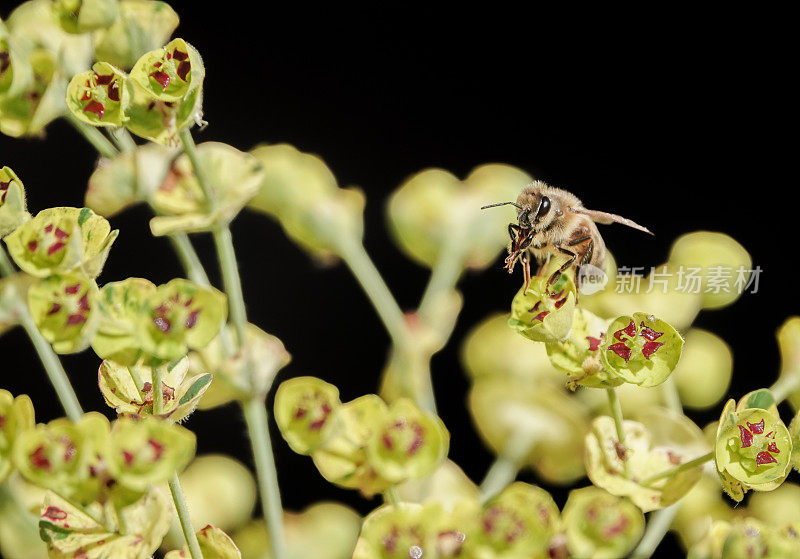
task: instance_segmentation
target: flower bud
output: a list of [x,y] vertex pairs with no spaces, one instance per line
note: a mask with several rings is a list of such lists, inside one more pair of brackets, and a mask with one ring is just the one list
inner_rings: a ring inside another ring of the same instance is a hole
[[296,377],[283,382],[277,389],[274,409],[275,419],[283,437],[295,452],[306,455],[323,445],[332,434],[336,423],[336,416],[341,405],[338,388],[315,377]]
[[565,339],[569,334],[572,324],[575,305],[575,286],[567,274],[562,274],[559,279],[552,286],[548,286],[548,276],[540,277],[534,277],[526,290],[520,289],[512,301],[511,314],[509,321],[509,326],[523,336],[533,341],[546,342],[557,342]]
[[97,329],[99,322],[99,315],[94,309],[99,291],[94,280],[78,273],[54,274],[34,283],[28,288],[28,304],[32,317],[43,337],[52,344],[55,351],[62,354],[80,352],[88,347]]
[[137,61],[130,73],[131,79],[137,82],[151,97],[164,102],[177,102],[185,100],[190,93],[201,88],[205,73],[203,63],[198,51],[182,39],[176,38],[163,47],[156,49],[145,54]]
[[102,126],[119,127],[128,119],[125,113],[126,107],[130,102],[130,86],[126,77],[120,70],[105,62],[98,62],[93,65],[92,69],[75,75],[70,82],[67,90],[66,99],[67,107],[77,119],[94,126]]
[[681,355],[684,340],[674,328],[664,321],[643,313],[636,313],[632,316],[622,316],[613,321],[609,326],[601,352],[604,367],[627,382],[646,387],[656,386],[664,382],[676,367]]
[[26,209],[25,190],[22,182],[10,167],[5,166],[0,169],[0,238],[1,238],[12,232],[29,219],[30,217]]
[[95,56],[99,61],[104,61],[123,69],[130,69],[141,56],[167,42],[179,23],[178,14],[166,3],[147,0],[119,0],[119,18],[106,28],[97,30],[94,35]]
[[674,379],[684,406],[695,409],[706,409],[718,403],[727,393],[732,374],[732,353],[724,340],[712,333],[701,329],[693,328],[686,335],[686,341],[681,358],[674,372]]
[[0,483],[3,483],[12,471],[12,449],[15,441],[21,434],[34,428],[34,410],[30,398],[26,395],[20,395],[15,398],[7,391],[0,388]]
[[571,491],[562,513],[562,519],[567,535],[569,551],[574,557],[600,558],[625,557],[639,541],[644,530],[645,521],[643,512],[626,499],[614,496],[599,488],[589,486]]
[[44,277],[54,274],[79,270],[91,278],[96,277],[101,271],[112,245],[118,234],[117,230],[111,231],[108,221],[86,208],[57,207],[43,210],[34,217],[5,238],[9,252],[16,263],[23,271],[37,277]]

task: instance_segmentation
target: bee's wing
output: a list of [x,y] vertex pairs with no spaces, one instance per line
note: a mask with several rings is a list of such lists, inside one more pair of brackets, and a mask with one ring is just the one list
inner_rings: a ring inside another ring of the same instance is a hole
[[599,211],[591,210],[581,207],[570,207],[569,209],[573,212],[589,216],[596,223],[604,224],[619,223],[644,232],[651,234],[654,234],[645,227],[638,224],[631,220],[615,214]]

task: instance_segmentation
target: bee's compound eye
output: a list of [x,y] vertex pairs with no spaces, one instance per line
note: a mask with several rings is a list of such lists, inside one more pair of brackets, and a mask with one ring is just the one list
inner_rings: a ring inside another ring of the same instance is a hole
[[537,221],[548,213],[551,207],[551,201],[547,196],[543,196],[536,216]]

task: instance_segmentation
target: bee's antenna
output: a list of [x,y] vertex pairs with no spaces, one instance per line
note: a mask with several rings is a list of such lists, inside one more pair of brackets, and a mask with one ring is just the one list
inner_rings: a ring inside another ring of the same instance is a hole
[[501,203],[497,203],[488,205],[481,207],[482,211],[484,209],[500,206],[507,205],[512,205],[521,210],[523,208],[516,203],[514,202],[503,202]]

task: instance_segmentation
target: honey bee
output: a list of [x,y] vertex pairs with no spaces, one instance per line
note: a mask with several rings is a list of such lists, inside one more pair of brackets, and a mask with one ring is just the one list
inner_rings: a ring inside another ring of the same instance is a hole
[[589,264],[603,270],[606,256],[605,245],[595,224],[619,223],[653,235],[648,229],[630,220],[614,214],[586,209],[578,198],[567,191],[547,185],[542,181],[536,180],[523,188],[516,202],[504,202],[483,206],[481,209],[513,204],[517,209],[517,223],[509,223],[508,230],[511,241],[504,267],[512,274],[517,261],[522,263],[524,276],[524,290],[530,285],[531,277],[529,252],[533,255],[542,268],[553,254],[564,254],[568,259],[548,279],[548,288],[552,286],[565,271],[574,266],[577,288],[580,267]]

